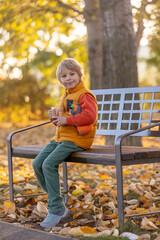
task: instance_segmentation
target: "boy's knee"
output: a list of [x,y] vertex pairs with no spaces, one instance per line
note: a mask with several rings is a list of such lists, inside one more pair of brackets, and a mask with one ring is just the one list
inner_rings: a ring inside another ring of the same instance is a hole
[[32,165],[32,166],[35,170],[36,166],[36,162],[37,161],[33,160]]
[[35,169],[42,167],[39,165],[39,160],[38,162],[36,158],[35,158],[32,163],[32,167]]
[[42,169],[44,173],[45,172],[57,170],[57,168],[54,164],[50,164],[46,162],[45,161],[42,165]]

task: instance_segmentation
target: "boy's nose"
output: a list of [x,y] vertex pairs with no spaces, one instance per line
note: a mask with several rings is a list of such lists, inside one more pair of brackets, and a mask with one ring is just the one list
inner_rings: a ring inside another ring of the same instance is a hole
[[67,78],[65,79],[70,80],[70,75],[67,75]]

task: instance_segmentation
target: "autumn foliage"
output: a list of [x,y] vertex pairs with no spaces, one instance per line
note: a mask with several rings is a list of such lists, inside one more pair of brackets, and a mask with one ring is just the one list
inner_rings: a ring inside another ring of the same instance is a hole
[[[66,221],[53,228],[52,232],[57,234],[68,235],[75,237],[88,236],[109,236],[107,235],[119,236],[118,222],[117,217],[117,194],[115,172],[115,168],[108,166],[106,167],[98,165],[78,164],[68,163],[68,174],[69,198],[67,206],[70,210],[70,214]],[[3,140],[1,147],[1,157],[0,178],[1,190],[0,220],[23,225],[27,227],[36,228],[40,228],[39,223],[43,220],[47,213],[47,195],[37,195],[42,192],[36,181],[32,167],[32,159],[15,158],[14,163],[14,177],[15,203],[8,201],[9,196],[6,148],[5,141],[7,133],[12,129],[1,129]],[[127,215],[160,211],[160,207],[159,168],[158,164],[152,164],[148,165],[140,165],[124,167],[123,171],[124,177],[124,182],[125,214]],[[160,214],[155,215],[144,216],[133,218],[126,218],[125,221],[139,227],[140,231],[139,236],[147,232],[150,236],[152,231],[159,232],[160,222]],[[35,141],[47,142],[52,135],[48,125],[44,132],[35,130],[32,141],[28,133],[19,136],[15,138],[15,144],[22,144],[24,141],[35,144]],[[142,143],[146,146],[157,146],[159,141],[155,142],[151,139],[149,143],[145,138]],[[103,144],[104,140],[100,138],[96,138],[95,144],[101,142]],[[60,169],[61,187],[62,185],[62,169]],[[35,196],[30,195],[35,194]]]

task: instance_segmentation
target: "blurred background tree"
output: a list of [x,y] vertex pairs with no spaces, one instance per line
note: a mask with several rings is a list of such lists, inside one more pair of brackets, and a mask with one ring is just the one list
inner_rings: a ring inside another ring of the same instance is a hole
[[[74,57],[81,63],[85,71],[85,81],[88,87],[95,88],[101,88],[104,81],[104,65],[103,60],[104,44],[102,37],[104,30],[102,23],[103,9],[100,4],[100,0],[27,0],[29,1],[21,0],[1,0],[0,5],[1,9],[0,18],[0,72],[1,76],[0,83],[0,93],[2,113],[0,119],[15,122],[19,121],[20,115],[24,120],[33,119],[39,119],[47,117],[47,111],[50,106],[58,104],[60,96],[63,91],[61,87],[57,82],[55,74],[56,68],[59,62],[66,57]],[[160,18],[159,14],[160,0],[140,0],[138,1],[131,1],[136,45],[137,52],[141,40],[149,35],[149,44],[152,55],[149,64],[154,64],[155,68],[159,70],[159,43],[160,39],[159,35],[160,27],[158,23]],[[146,29],[151,29],[148,34]],[[126,2],[121,0],[123,4]]]

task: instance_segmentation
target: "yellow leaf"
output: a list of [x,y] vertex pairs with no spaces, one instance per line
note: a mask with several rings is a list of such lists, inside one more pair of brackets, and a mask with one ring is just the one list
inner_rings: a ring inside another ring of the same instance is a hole
[[80,231],[81,229],[83,233],[88,234],[93,234],[97,232],[97,230],[93,228],[86,226],[82,226],[84,227],[80,227]]
[[69,198],[67,205],[72,205],[74,202],[75,201],[71,198]]
[[131,173],[131,171],[130,170],[126,170],[122,172],[124,173],[122,174],[127,175]]
[[116,219],[118,217],[117,214],[113,214],[106,216],[109,217],[111,219]]
[[73,219],[77,218],[77,217],[82,215],[84,213],[82,212],[78,212],[73,215]]
[[117,189],[116,189],[112,191],[112,194],[115,198],[117,195]]
[[104,184],[99,184],[98,187],[102,189],[106,187],[106,185]]
[[135,213],[144,213],[149,212],[147,209],[143,208],[138,208],[134,210],[137,212]]
[[84,191],[82,189],[78,188],[76,189],[72,192],[73,197],[74,196],[79,196],[84,195]]
[[24,195],[32,194],[32,191],[30,190],[26,190],[28,191],[25,191]]
[[15,203],[8,200],[4,202],[3,206],[5,213],[9,214],[14,213],[15,213],[16,207],[15,208]]
[[87,179],[93,179],[93,176],[92,176],[86,172],[82,172],[81,176],[82,176]]
[[25,162],[21,160],[21,162],[20,160],[17,164],[17,166],[21,166],[25,165]]
[[126,215],[130,215],[135,214],[135,211],[134,210],[130,210],[128,211],[127,211]]
[[144,209],[145,208],[149,208],[153,206],[153,203],[151,202],[147,202],[143,204]]
[[74,227],[76,228],[72,228],[69,232],[69,236],[70,235],[74,237],[79,237],[83,236],[83,231],[78,227]]
[[105,204],[109,199],[109,197],[105,196],[107,197],[101,197],[99,200],[100,205],[101,204]]
[[141,196],[139,199],[140,202],[143,203],[150,202],[152,201],[148,198],[144,196]]
[[160,226],[160,220],[159,220],[154,223],[158,226]]
[[107,174],[103,175],[99,175],[100,179],[108,179],[112,178],[108,175]]
[[105,215],[111,215],[112,213],[112,211],[110,210],[105,210],[107,211],[103,212],[103,215],[107,216]]
[[118,219],[114,219],[116,220],[113,220],[113,224],[115,228],[116,227],[118,226]]
[[4,210],[0,205],[0,213],[4,212]]
[[150,216],[149,221],[153,222],[156,222],[156,218],[152,217],[151,218]]
[[129,189],[124,188],[123,193],[124,196],[128,194],[129,193]]
[[78,209],[74,207],[73,207],[69,210],[72,212],[76,211]]

